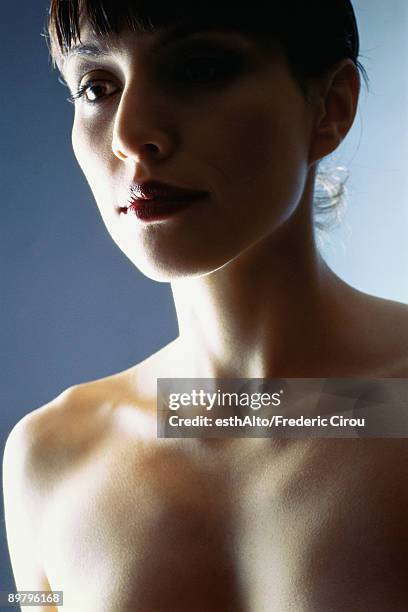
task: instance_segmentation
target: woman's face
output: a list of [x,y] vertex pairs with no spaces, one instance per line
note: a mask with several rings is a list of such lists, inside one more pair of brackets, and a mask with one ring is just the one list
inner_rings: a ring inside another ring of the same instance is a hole
[[[250,36],[225,30],[203,31],[161,40],[163,32],[143,34],[126,31],[116,38],[96,38],[84,29],[81,43],[64,65],[64,76],[76,99],[72,140],[76,157],[89,183],[108,231],[121,250],[146,276],[163,281],[211,272],[227,263],[252,245],[268,237],[294,213],[301,197],[310,165],[308,160],[311,135],[311,111],[279,50],[266,52]],[[144,220],[122,210],[129,198],[131,184],[158,181],[184,188],[208,192],[207,196],[166,219]]]

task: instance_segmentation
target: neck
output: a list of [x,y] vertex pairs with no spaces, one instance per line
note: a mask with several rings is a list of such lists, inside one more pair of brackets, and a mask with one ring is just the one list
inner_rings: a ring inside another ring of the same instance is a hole
[[333,339],[339,332],[340,305],[338,297],[342,282],[328,267],[318,252],[314,240],[311,220],[302,210],[310,210],[310,206],[301,208],[294,217],[270,237],[253,246],[221,268],[206,275],[179,280],[171,283],[179,325],[178,352],[178,363],[182,365],[185,377],[238,378],[263,378],[285,376],[313,376],[327,360],[333,350]]

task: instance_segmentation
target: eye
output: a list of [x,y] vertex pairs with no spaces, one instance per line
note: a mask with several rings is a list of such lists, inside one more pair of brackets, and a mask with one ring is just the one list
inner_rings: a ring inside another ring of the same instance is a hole
[[220,83],[229,79],[237,75],[240,71],[243,63],[242,59],[239,55],[230,53],[224,53],[220,54],[204,55],[203,54],[177,58],[173,65],[169,70],[171,79],[179,83],[189,85],[208,85]]
[[200,58],[194,58],[189,60],[182,66],[176,70],[174,76],[178,78],[179,80],[191,83],[208,83],[213,81],[220,77],[223,72],[222,67],[218,61],[211,58],[202,57]]
[[79,86],[79,88],[67,99],[72,102],[83,97],[86,103],[93,104],[97,103],[112,95],[118,91],[118,87],[113,82],[95,79],[92,79]]

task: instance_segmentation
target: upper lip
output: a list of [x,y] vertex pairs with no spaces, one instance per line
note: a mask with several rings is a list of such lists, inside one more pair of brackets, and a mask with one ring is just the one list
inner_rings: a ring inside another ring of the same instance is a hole
[[188,199],[194,197],[202,196],[208,193],[204,191],[175,186],[158,181],[147,181],[145,182],[135,182],[130,185],[130,190],[129,205],[135,201],[156,200],[183,199]]

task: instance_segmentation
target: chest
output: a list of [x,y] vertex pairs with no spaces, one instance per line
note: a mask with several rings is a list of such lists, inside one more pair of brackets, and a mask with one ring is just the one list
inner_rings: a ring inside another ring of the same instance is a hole
[[66,612],[93,609],[110,612],[214,611],[251,612],[373,610],[387,610],[393,599],[393,610],[406,609],[408,597],[403,578],[408,568],[408,533],[404,492],[400,489],[387,461],[378,461],[368,448],[367,441],[344,441],[324,440],[320,449],[291,455],[273,455],[265,445],[259,452],[238,454],[231,460],[192,456],[166,447],[136,457],[126,452],[102,453],[76,473],[65,483],[49,508],[44,551],[52,587],[64,590]]

